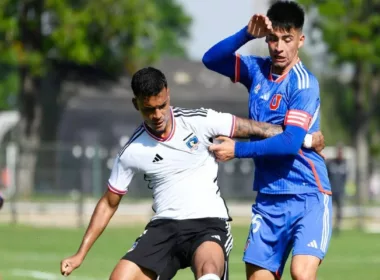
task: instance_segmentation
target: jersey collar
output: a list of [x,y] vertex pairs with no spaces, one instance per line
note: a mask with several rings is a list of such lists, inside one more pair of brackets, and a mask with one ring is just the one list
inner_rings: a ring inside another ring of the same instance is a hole
[[148,135],[154,139],[155,140],[162,142],[169,141],[173,137],[176,127],[175,119],[174,116],[173,112],[172,107],[170,107],[170,111],[172,123],[172,126],[171,131],[168,136],[164,138],[158,137],[153,134],[149,131],[149,129],[143,121],[143,124],[144,128]]
[[283,74],[276,79],[274,81],[272,74],[272,66],[270,67],[269,78],[268,76],[269,81],[276,83],[280,83],[281,82],[287,77],[288,73],[292,70],[294,66],[298,64],[300,61],[299,57],[297,61],[293,66],[293,67],[289,69],[289,71]]

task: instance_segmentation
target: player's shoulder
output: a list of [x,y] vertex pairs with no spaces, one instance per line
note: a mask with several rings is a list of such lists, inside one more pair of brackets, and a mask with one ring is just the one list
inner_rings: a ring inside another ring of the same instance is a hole
[[197,109],[192,108],[174,107],[172,108],[173,114],[175,119],[180,119],[184,121],[185,122],[192,122],[192,121],[201,119],[207,117],[207,115],[209,111],[209,109],[201,108],[195,108]]
[[265,57],[253,55],[241,55],[240,58],[248,67],[253,66],[258,66],[260,67],[266,64],[270,63],[270,57],[264,56]]
[[290,83],[289,83],[292,90],[293,91],[298,91],[302,90],[313,89],[317,92],[319,92],[319,84],[318,80],[314,74],[300,61],[291,69],[290,74]]
[[134,146],[137,144],[140,144],[144,142],[145,137],[144,137],[146,133],[145,128],[143,124],[139,125],[132,134],[127,141],[119,151],[117,156],[121,159],[125,157],[129,154],[136,150]]

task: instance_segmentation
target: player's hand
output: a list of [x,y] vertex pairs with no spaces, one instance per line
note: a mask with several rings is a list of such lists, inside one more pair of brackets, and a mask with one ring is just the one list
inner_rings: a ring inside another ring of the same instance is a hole
[[64,276],[69,276],[72,272],[73,271],[81,265],[83,261],[83,259],[81,256],[77,255],[74,255],[61,261],[61,274]]
[[322,152],[325,147],[324,137],[322,133],[323,132],[318,131],[313,133],[312,134],[312,147],[319,155],[325,159],[325,157],[323,153]]
[[217,144],[213,144],[209,146],[209,151],[213,152],[217,160],[217,161],[224,162],[233,159],[235,154],[235,141],[227,137],[221,136],[220,136],[215,139],[221,143]]
[[269,35],[272,30],[272,24],[268,17],[264,15],[260,14],[256,14],[254,15],[253,15],[249,22],[248,27],[248,33],[249,33],[256,38],[261,38],[266,36]]

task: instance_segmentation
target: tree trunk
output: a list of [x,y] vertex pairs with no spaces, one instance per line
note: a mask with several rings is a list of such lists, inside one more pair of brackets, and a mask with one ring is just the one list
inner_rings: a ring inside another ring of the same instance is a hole
[[19,142],[19,155],[17,181],[17,186],[18,194],[22,196],[28,196],[32,193],[34,185],[35,168],[36,164],[37,156],[36,152],[40,144],[39,137],[39,130],[41,114],[38,106],[37,105],[36,98],[38,90],[38,81],[30,76],[27,69],[21,69],[21,90],[20,94],[21,108],[21,121],[20,121],[18,138]]
[[[33,77],[31,70],[27,65],[20,66],[20,80],[21,84],[19,98],[21,117],[19,128],[19,144],[20,148],[19,153],[18,172],[16,181],[18,192],[23,196],[31,194],[33,190],[37,156],[37,151],[40,144],[39,131],[41,116],[40,103],[38,99],[40,86],[40,78]],[[18,23],[20,32],[20,41],[25,52],[33,51],[41,53],[42,49],[41,18],[43,7],[43,0],[33,0],[20,2]]]
[[370,125],[369,110],[367,94],[368,87],[367,86],[367,78],[370,74],[367,65],[359,62],[356,67],[356,73],[353,85],[355,97],[354,96],[355,108],[355,114],[356,116],[355,121],[354,140],[356,152],[356,193],[357,203],[359,207],[359,212],[358,226],[361,230],[364,225],[364,218],[362,208],[368,201],[369,197],[369,131]]

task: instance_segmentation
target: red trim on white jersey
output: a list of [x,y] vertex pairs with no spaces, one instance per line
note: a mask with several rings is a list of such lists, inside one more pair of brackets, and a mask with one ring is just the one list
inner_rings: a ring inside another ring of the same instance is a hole
[[108,184],[108,189],[112,192],[120,195],[124,195],[128,192],[126,191],[121,191],[117,189],[112,186],[110,185],[112,184]]
[[172,122],[172,126],[170,134],[166,137],[164,138],[158,137],[154,135],[150,132],[148,127],[146,126],[145,122],[143,123],[145,130],[148,134],[150,136],[154,139],[161,142],[169,141],[174,135],[176,126],[172,108],[170,108],[171,118]]
[[286,115],[285,120],[285,125],[291,125],[300,127],[307,131],[309,128],[310,123],[312,119],[312,116],[306,112],[305,111],[297,110],[289,110]]

